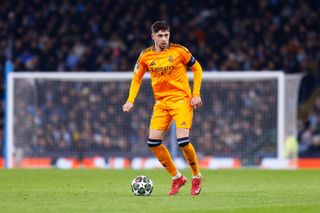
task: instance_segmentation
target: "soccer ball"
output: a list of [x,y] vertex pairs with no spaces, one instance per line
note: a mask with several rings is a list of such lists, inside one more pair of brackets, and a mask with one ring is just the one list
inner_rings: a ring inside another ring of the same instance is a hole
[[152,180],[147,177],[143,175],[140,175],[133,179],[132,184],[131,182],[131,187],[133,195],[138,196],[147,196],[151,195],[151,194],[153,190],[153,184]]

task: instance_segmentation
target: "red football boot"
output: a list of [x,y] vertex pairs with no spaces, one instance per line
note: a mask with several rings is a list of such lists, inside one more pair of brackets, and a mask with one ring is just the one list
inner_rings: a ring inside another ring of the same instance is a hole
[[191,195],[196,195],[200,194],[201,190],[201,183],[203,179],[202,175],[200,178],[193,178],[192,181]]
[[172,186],[169,192],[168,191],[168,195],[173,195],[177,194],[179,190],[182,186],[186,184],[187,180],[187,178],[183,176],[180,177],[180,178],[173,180],[172,181]]

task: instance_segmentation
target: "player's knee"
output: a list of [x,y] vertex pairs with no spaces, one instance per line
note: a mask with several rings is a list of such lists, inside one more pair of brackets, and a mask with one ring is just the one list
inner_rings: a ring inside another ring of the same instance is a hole
[[189,131],[191,131],[187,128],[177,128],[176,130],[176,134],[177,138],[182,138],[189,137]]
[[183,147],[189,144],[190,142],[189,137],[184,137],[183,138],[179,138],[178,137],[177,142],[180,147]]
[[147,142],[148,146],[150,147],[154,147],[158,146],[162,144],[162,140],[157,139],[153,139],[149,138]]

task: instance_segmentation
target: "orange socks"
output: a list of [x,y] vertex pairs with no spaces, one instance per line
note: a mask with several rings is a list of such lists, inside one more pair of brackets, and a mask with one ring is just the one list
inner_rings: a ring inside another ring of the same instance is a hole
[[193,146],[190,142],[188,137],[184,137],[186,138],[182,138],[178,139],[178,143],[181,148],[183,152],[183,154],[186,160],[190,166],[191,167],[193,176],[199,175],[200,172],[199,167],[197,156],[195,150]]
[[[158,140],[150,139],[147,142],[150,148],[154,155],[160,162],[164,167],[170,174],[172,177],[176,175],[178,171],[175,165],[167,148],[162,144],[162,140]],[[181,148],[183,152],[183,154],[186,160],[190,166],[191,167],[193,176],[196,176],[200,174],[199,166],[197,156],[195,150],[193,146],[190,142],[188,137],[184,137],[186,138],[182,138],[178,139],[178,143]]]
[[178,170],[177,169],[175,165],[167,148],[162,144],[162,140],[157,140],[149,139],[148,142],[147,142],[151,150],[155,156],[169,173],[172,177],[176,175]]

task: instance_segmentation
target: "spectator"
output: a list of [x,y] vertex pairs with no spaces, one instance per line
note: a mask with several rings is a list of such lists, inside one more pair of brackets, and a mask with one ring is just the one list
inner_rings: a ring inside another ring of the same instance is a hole
[[[7,58],[5,51],[9,39],[13,38],[12,59],[16,71],[128,71],[132,70],[138,53],[150,44],[145,43],[150,33],[146,30],[152,21],[162,18],[167,20],[173,27],[172,41],[179,41],[188,46],[207,71],[258,70],[283,70],[287,73],[306,72],[300,91],[300,105],[304,102],[319,84],[320,49],[318,35],[320,28],[319,15],[320,5],[317,0],[295,1],[264,0],[258,1],[248,1],[244,4],[240,1],[220,1],[212,0],[195,2],[191,1],[164,1],[159,5],[156,1],[128,0],[111,0],[87,1],[75,0],[41,1],[37,0],[23,1],[2,1],[0,9],[0,49],[0,71]],[[128,150],[133,149],[135,141],[142,141],[143,135],[137,127],[132,128],[131,138],[121,138],[119,144],[115,142],[117,134],[122,134],[105,121],[118,110],[112,107],[108,108],[98,107],[106,104],[105,97],[120,89],[115,85],[93,87],[84,83],[76,83],[71,85],[60,84],[59,91],[53,92],[42,90],[40,105],[29,104],[27,110],[17,113],[22,118],[35,122],[37,135],[33,137],[33,147],[40,153],[59,147],[66,152],[73,150],[75,146],[82,147],[81,142],[85,138],[91,141],[86,148],[117,149]],[[267,118],[269,113],[275,113],[275,109],[271,105],[264,105],[259,95],[271,95],[272,85],[263,85],[266,91],[255,89],[239,92],[222,83],[221,87],[229,91],[227,100],[221,99],[221,93],[206,97],[212,104],[214,115],[209,115],[205,109],[196,121],[200,121],[201,116],[206,118],[202,129],[215,129],[215,132],[198,133],[199,144],[204,147],[202,151],[204,155],[212,148],[215,153],[239,155],[236,151],[245,137],[248,144],[253,140],[260,140],[262,132],[269,128],[269,138],[274,134],[274,123],[261,123],[262,118]],[[314,116],[302,137],[306,139],[301,144],[318,144],[317,138],[310,140],[308,134],[314,135]],[[142,122],[148,123],[148,119],[143,111],[139,111],[137,116],[131,117],[143,128]],[[221,114],[223,101],[231,105],[225,114]],[[127,126],[124,118],[113,119],[115,124]],[[232,120],[232,115],[236,112],[240,113],[241,120]],[[205,144],[207,138],[213,138],[220,143]],[[94,105],[93,114],[86,114],[86,108]],[[243,111],[238,112],[237,100],[241,102]],[[271,103],[275,97],[270,96],[266,103]],[[208,89],[216,89],[216,86],[204,85]],[[116,103],[120,97],[114,97],[111,102]],[[98,95],[92,95],[94,91],[103,91]],[[3,112],[3,97],[1,99],[1,112]],[[269,152],[273,147],[263,146]],[[31,127],[25,126],[21,133]],[[246,133],[240,131],[241,127],[246,129]],[[48,130],[53,135],[45,136]],[[140,102],[149,104],[143,98]],[[81,94],[77,91],[82,87]],[[27,85],[22,82],[22,88]],[[240,121],[247,118],[247,122]],[[254,111],[257,115],[251,116]],[[46,82],[49,87],[51,82]],[[3,86],[3,74],[1,80]],[[65,125],[67,118],[69,123]]]
[[306,123],[304,127],[305,128],[300,131],[299,140],[300,138],[300,146],[299,150],[301,158],[302,157],[320,157],[320,96],[318,92],[318,95],[313,99],[312,106],[309,110],[308,113],[308,117]]
[[[15,103],[16,107],[15,125],[19,125],[19,128],[15,128],[15,147],[24,150],[24,156],[51,156],[55,158],[61,156],[77,156],[81,159],[92,154],[98,154],[102,156],[148,156],[147,148],[144,144],[147,137],[146,133],[147,125],[150,119],[147,108],[152,109],[153,98],[147,89],[141,88],[142,95],[137,100],[135,113],[124,115],[119,107],[126,95],[124,83],[118,82],[89,82],[55,81],[39,80],[34,84],[27,80],[19,80],[15,90],[17,98]],[[193,130],[193,142],[201,156],[210,155],[221,157],[247,158],[249,152],[250,159],[257,163],[263,157],[276,157],[276,143],[270,143],[271,139],[276,133],[277,124],[275,99],[276,95],[276,81],[246,82],[212,82],[206,81],[202,84],[206,89],[201,93],[207,102],[203,109],[195,114],[194,125],[202,127]],[[35,98],[31,90],[36,86],[39,94]],[[145,83],[143,87],[150,87],[149,83]]]
[[[222,2],[213,0],[200,2],[194,4],[190,1],[174,1],[174,7],[167,6],[172,1],[165,1],[160,6],[154,2],[145,3],[140,0],[134,0],[129,3],[125,0],[117,1],[53,1],[45,2],[33,0],[29,1],[5,1],[1,8],[1,24],[13,30],[14,38],[14,52],[15,71],[34,70],[53,71],[57,70],[72,71],[86,70],[91,71],[101,70],[106,71],[127,71],[132,69],[137,55],[147,44],[143,43],[150,34],[146,29],[155,18],[162,17],[168,19],[174,29],[173,41],[183,41],[202,62],[205,71],[213,69],[222,70],[285,70],[288,74],[303,71],[308,68],[306,64],[314,63],[319,71],[319,44],[317,40],[317,34],[320,30],[319,17],[318,13],[319,5],[316,0],[286,2],[275,0],[249,1],[245,4],[237,1],[226,1]],[[178,13],[179,8],[185,8],[184,13]],[[181,14],[173,16],[168,14]],[[9,27],[5,25],[11,23]]]

